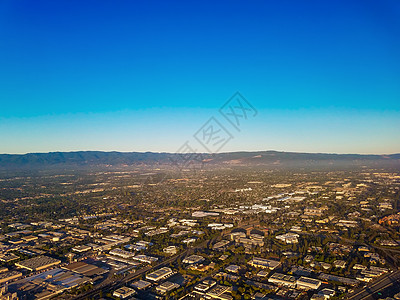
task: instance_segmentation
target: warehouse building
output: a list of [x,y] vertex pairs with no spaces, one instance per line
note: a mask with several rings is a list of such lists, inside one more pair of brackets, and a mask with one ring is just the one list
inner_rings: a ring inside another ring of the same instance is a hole
[[19,262],[15,263],[16,267],[24,268],[30,271],[36,271],[41,270],[57,265],[58,265],[62,262],[60,260],[56,259],[46,256],[39,256],[37,257],[36,257]]
[[146,279],[148,279],[156,282],[167,278],[174,274],[172,270],[173,269],[171,269],[167,267],[163,267],[151,273],[146,275]]
[[267,259],[259,258],[255,257],[251,261],[247,262],[252,266],[262,268],[267,268],[271,270],[273,270],[280,266],[282,264],[278,261]]
[[17,271],[12,271],[8,272],[0,273],[0,284],[13,280],[22,276],[22,273]]
[[74,247],[73,246],[72,251],[79,253],[83,253],[88,251],[92,249],[92,247],[87,245],[79,245]]
[[296,280],[294,276],[282,274],[283,273],[274,273],[267,281],[275,284],[279,286],[294,288],[296,287]]
[[315,289],[314,290],[318,289],[321,285],[322,283],[320,280],[302,276],[297,281],[297,288],[305,290]]
[[131,285],[131,287],[133,287],[139,290],[143,290],[151,286],[152,284],[150,282],[143,280],[138,280],[140,281],[133,282]]
[[168,281],[165,282],[156,287],[156,291],[162,294],[164,294],[177,288],[181,286],[179,284]]
[[133,289],[124,286],[114,291],[113,294],[114,297],[117,297],[121,299],[126,299],[136,294],[136,291]]

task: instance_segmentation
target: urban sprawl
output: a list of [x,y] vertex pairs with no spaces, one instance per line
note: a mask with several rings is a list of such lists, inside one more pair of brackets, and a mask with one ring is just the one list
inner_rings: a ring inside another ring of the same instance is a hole
[[366,289],[383,299],[400,299],[399,267],[400,249],[400,174],[393,171],[363,168],[356,170],[270,170],[229,168],[165,175],[158,169],[122,168],[117,170],[99,171],[78,171],[18,172],[14,175],[4,174],[0,177],[0,271],[1,299],[222,299],[361,299]]

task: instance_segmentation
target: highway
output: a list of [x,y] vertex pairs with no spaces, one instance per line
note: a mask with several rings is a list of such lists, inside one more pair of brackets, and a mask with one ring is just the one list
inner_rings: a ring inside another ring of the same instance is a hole
[[136,272],[119,279],[109,277],[100,284],[91,290],[85,293],[79,295],[74,298],[76,300],[90,299],[98,295],[102,291],[104,295],[117,289],[123,286],[127,283],[139,278],[146,272],[155,270],[162,267],[167,266],[175,261],[180,258],[184,258],[194,252],[194,250],[199,249],[205,248],[206,246],[215,242],[219,236],[217,236],[210,240],[207,240],[196,246],[192,248],[188,248],[182,252],[169,258],[166,260],[154,266],[150,266],[150,265],[136,271]]
[[74,298],[75,299],[89,299],[97,295],[102,291],[104,295],[109,292],[113,291],[123,286],[128,282],[140,277],[145,273],[151,270],[154,270],[170,264],[179,258],[186,257],[191,249],[186,249],[185,251],[166,260],[154,266],[147,266],[143,268],[138,270],[134,273],[126,276],[120,279],[116,279],[108,278],[98,286],[93,289]]
[[347,299],[352,300],[363,300],[376,299],[380,298],[378,293],[392,287],[396,287],[400,289],[400,270],[395,271],[395,272],[387,274],[363,288],[357,290],[353,293],[348,296]]

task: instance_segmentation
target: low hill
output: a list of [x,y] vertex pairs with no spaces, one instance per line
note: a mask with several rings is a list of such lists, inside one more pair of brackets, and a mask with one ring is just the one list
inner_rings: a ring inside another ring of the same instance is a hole
[[[99,166],[146,165],[150,166],[157,165],[172,165],[181,163],[183,164],[188,157],[183,157],[178,154],[172,153],[138,152],[112,152],[90,151],[71,152],[30,153],[22,155],[12,154],[0,154],[0,169],[23,169],[57,167],[78,166],[84,167]],[[313,165],[322,165],[373,166],[400,166],[400,154],[384,155],[337,154],[311,153],[280,152],[276,151],[260,151],[258,152],[232,152],[213,154],[201,154],[201,160],[211,165],[238,166],[291,166],[295,167]]]

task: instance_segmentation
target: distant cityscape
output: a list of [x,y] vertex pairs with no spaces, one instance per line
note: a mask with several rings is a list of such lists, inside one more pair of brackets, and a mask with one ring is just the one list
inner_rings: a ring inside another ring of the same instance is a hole
[[244,159],[242,164],[219,163],[195,172],[189,168],[178,173],[169,166],[152,165],[110,165],[99,171],[99,166],[88,166],[75,170],[58,165],[52,168],[32,169],[24,168],[1,171],[0,184],[1,213],[0,272],[1,297],[5,299],[249,299],[365,299],[369,297],[400,299],[400,172],[386,166],[376,167],[329,168],[311,165],[307,168],[247,165]]

